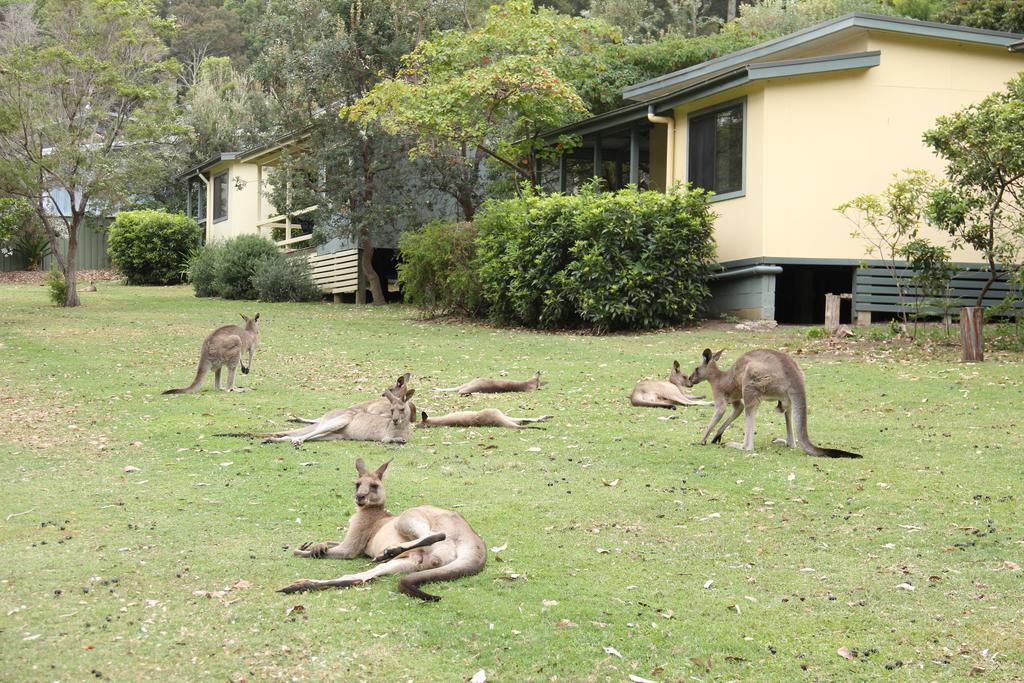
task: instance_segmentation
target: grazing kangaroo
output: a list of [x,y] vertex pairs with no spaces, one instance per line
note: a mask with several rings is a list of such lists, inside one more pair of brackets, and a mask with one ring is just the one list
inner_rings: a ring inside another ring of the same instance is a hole
[[401,398],[387,389],[382,396],[389,402],[390,409],[387,416],[349,408],[330,411],[310,426],[258,436],[265,436],[265,443],[289,441],[297,448],[306,441],[352,440],[405,444],[409,437],[411,417],[415,415],[415,407],[410,405],[408,401],[415,393],[411,388]]
[[[208,335],[203,342],[200,359],[195,378],[189,387],[165,390],[162,394],[190,394],[196,392],[211,369],[215,371],[215,389],[220,390],[221,369],[226,366],[228,370],[228,378],[226,391],[244,391],[235,387],[235,378],[236,366],[240,366],[243,374],[248,374],[252,366],[253,358],[259,341],[259,312],[252,318],[241,315],[245,322],[245,329],[232,325],[223,326]],[[242,354],[248,352],[249,368],[242,361]]]
[[530,428],[529,425],[550,420],[552,416],[546,415],[535,418],[517,418],[507,416],[498,409],[491,408],[478,411],[461,411],[438,417],[430,418],[425,411],[421,413],[422,419],[415,427],[420,428],[449,426],[452,427],[502,427],[515,429]]
[[[820,448],[811,442],[807,430],[807,407],[805,385],[803,374],[796,362],[787,354],[767,349],[755,350],[742,355],[727,372],[720,370],[716,363],[724,351],[713,354],[710,349],[704,349],[702,362],[687,379],[688,386],[692,386],[706,379],[711,384],[715,407],[715,411],[701,441],[702,445],[706,444],[709,435],[723,416],[727,405],[732,404],[733,411],[717,431],[712,442],[720,443],[724,430],[745,410],[745,435],[743,444],[729,443],[725,445],[752,451],[758,405],[763,400],[778,400],[777,411],[785,414],[787,434],[785,444],[795,448],[797,441],[806,453],[816,456],[858,458],[863,456],[845,450]],[[796,441],[792,422],[796,422]]]
[[665,408],[675,410],[678,405],[711,405],[712,402],[704,400],[700,397],[684,394],[680,388],[686,387],[687,377],[681,373],[679,362],[674,361],[667,381],[644,380],[637,382],[630,397],[631,405],[638,407],[648,407]]
[[[391,412],[391,404],[387,397],[366,401],[344,408],[333,410],[316,419],[297,417],[289,418],[289,422],[305,424],[316,424],[326,419],[332,419],[351,411],[361,411],[377,415],[390,416]],[[395,385],[387,390],[399,398],[406,398],[409,388],[408,384],[411,374],[407,372],[397,379]],[[415,406],[411,406],[410,422],[414,422],[416,418]]]
[[351,559],[365,555],[382,563],[371,569],[330,580],[301,580],[279,590],[286,593],[359,585],[382,575],[412,572],[399,581],[399,590],[404,594],[429,601],[438,601],[439,597],[424,592],[418,587],[429,582],[444,581],[477,574],[485,567],[487,546],[459,513],[431,506],[416,506],[396,516],[386,511],[383,478],[390,460],[372,473],[367,470],[361,458],[354,463],[359,476],[355,483],[355,499],[358,509],[351,519],[343,542],[305,543],[293,552],[299,557]]
[[458,392],[462,397],[475,393],[527,392],[537,390],[541,384],[540,379],[541,372],[537,371],[531,379],[522,381],[497,379],[478,378],[458,387],[448,388],[435,388],[434,392]]

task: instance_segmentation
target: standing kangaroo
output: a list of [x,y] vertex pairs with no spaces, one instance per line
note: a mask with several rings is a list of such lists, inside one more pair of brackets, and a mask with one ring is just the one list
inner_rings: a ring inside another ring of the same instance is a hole
[[351,559],[365,555],[382,563],[371,569],[330,580],[301,580],[279,590],[284,593],[358,585],[383,575],[412,572],[398,581],[401,593],[428,601],[438,601],[439,597],[424,592],[418,587],[429,582],[444,581],[477,574],[484,568],[486,560],[486,545],[462,516],[455,512],[431,506],[415,506],[396,516],[386,511],[383,478],[390,461],[373,472],[367,470],[362,459],[357,459],[355,466],[359,476],[355,483],[355,500],[358,510],[351,518],[345,538],[342,542],[305,543],[293,552],[299,557]]
[[[415,408],[407,401],[416,393],[410,389],[402,397],[396,396],[390,389],[384,391],[383,398],[388,401],[390,409],[387,415],[376,414],[362,410],[349,408],[331,411],[309,426],[265,435],[265,442],[278,442],[289,441],[297,448],[306,441],[352,440],[403,444],[408,440],[411,420],[415,415]],[[241,436],[249,436],[245,434],[237,434]]]
[[541,384],[540,379],[541,372],[537,371],[531,379],[522,381],[497,379],[478,378],[458,387],[448,388],[435,388],[434,392],[458,392],[462,397],[475,393],[527,392],[537,390]]
[[[723,371],[715,364],[724,351],[713,354],[710,349],[704,349],[702,362],[687,379],[688,386],[692,386],[706,379],[711,384],[715,407],[715,411],[701,441],[705,446],[709,435],[723,416],[729,403],[734,410],[717,431],[712,442],[720,443],[724,430],[745,410],[745,436],[743,444],[729,443],[725,445],[752,451],[758,405],[763,400],[778,400],[777,411],[785,414],[787,434],[785,442],[788,447],[795,447],[797,442],[807,454],[816,456],[858,458],[863,456],[845,450],[820,448],[811,442],[807,430],[807,407],[805,385],[803,374],[796,362],[788,355],[777,351],[764,349],[751,351],[741,356],[728,371]],[[794,417],[796,425],[796,441],[794,441],[793,422]]]
[[[259,341],[259,312],[252,318],[241,315],[245,322],[245,329],[232,325],[223,326],[210,333],[203,342],[200,359],[195,378],[189,387],[165,390],[162,394],[190,394],[196,392],[211,369],[215,371],[215,389],[220,390],[221,369],[226,366],[228,370],[228,378],[226,391],[244,391],[235,387],[236,366],[240,366],[243,374],[248,374],[252,366],[253,358]],[[242,354],[248,352],[249,368],[242,361]]]
[[517,418],[507,416],[498,409],[490,408],[477,411],[461,411],[438,417],[430,418],[426,412],[422,412],[422,419],[416,426],[420,428],[448,426],[453,427],[502,427],[516,429],[529,428],[525,425],[548,421],[553,416],[545,415],[535,418]]
[[681,389],[686,386],[687,377],[681,373],[679,361],[674,361],[667,381],[645,380],[637,382],[630,397],[631,405],[638,407],[650,407],[665,408],[675,410],[678,405],[711,405],[710,401],[704,400],[700,397],[684,394]]

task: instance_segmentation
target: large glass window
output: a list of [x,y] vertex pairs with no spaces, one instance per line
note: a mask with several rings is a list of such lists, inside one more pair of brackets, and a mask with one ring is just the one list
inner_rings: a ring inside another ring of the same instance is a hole
[[225,220],[228,216],[228,174],[226,171],[214,177],[213,182],[213,217],[214,221]]
[[694,186],[715,192],[719,196],[740,193],[743,189],[743,155],[744,109],[742,101],[689,118],[689,140],[688,179]]

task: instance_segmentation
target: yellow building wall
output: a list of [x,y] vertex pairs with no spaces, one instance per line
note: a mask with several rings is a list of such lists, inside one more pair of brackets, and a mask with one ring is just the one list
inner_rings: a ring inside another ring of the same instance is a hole
[[719,104],[746,98],[744,138],[745,149],[744,196],[713,202],[711,208],[716,213],[715,236],[718,247],[718,260],[722,262],[762,256],[765,248],[762,216],[765,196],[764,181],[765,158],[763,152],[765,141],[764,93],[762,84],[754,84],[741,88],[733,89],[719,95],[683,105],[675,108],[675,142],[676,146],[673,179],[687,180],[688,138],[688,115]]
[[[254,164],[231,162],[225,162],[212,168],[205,174],[210,183],[207,189],[207,241],[221,241],[243,234],[257,234],[257,224],[266,219],[272,209],[265,197],[261,196],[258,165]],[[226,170],[228,175],[227,218],[217,222],[213,221],[213,179]],[[264,180],[266,175],[264,168]]]
[[[854,225],[833,208],[860,194],[881,192],[903,168],[921,168],[941,177],[945,164],[923,143],[922,134],[935,125],[936,118],[959,110],[1002,88],[1024,65],[1024,59],[1005,50],[871,32],[865,49],[881,51],[880,66],[861,71],[772,80],[766,90],[766,127],[773,133],[764,140],[766,167],[772,169],[765,182],[765,256],[816,259],[869,259],[862,240],[850,236]],[[935,242],[948,244],[948,235],[927,227],[924,234]],[[977,253],[954,252],[956,261],[980,261]]]

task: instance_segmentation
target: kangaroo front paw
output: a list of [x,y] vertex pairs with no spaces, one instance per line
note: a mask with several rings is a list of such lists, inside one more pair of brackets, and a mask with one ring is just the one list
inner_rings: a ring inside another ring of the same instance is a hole
[[394,558],[406,551],[401,546],[396,546],[388,548],[376,557],[374,559],[375,562],[383,562]]
[[317,559],[322,558],[327,556],[327,551],[339,544],[337,542],[329,541],[319,543],[307,542],[302,544],[299,548],[294,551],[295,556],[306,557]]

